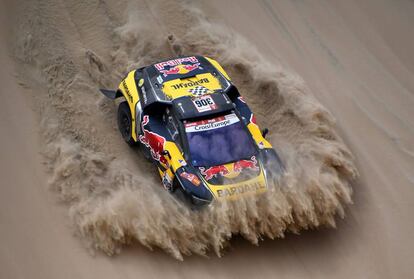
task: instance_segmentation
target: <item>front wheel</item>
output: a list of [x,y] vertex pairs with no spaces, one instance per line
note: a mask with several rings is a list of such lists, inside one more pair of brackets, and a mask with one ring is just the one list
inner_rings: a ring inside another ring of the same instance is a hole
[[120,103],[118,109],[118,127],[121,134],[124,140],[128,145],[133,146],[136,144],[136,143],[132,137],[132,118],[130,109],[128,104],[125,100],[124,102]]

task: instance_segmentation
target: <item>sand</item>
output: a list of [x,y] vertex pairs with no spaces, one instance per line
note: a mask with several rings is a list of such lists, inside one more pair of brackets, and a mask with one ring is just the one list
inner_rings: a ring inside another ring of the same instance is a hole
[[[291,278],[305,277],[328,278],[408,278],[413,274],[412,261],[413,220],[409,216],[413,208],[414,194],[409,190],[413,182],[414,126],[413,122],[414,60],[410,55],[414,40],[409,34],[413,26],[414,5],[410,2],[373,1],[338,3],[316,3],[281,1],[234,1],[202,3],[155,1],[92,1],[83,4],[76,1],[10,1],[2,5],[1,40],[1,180],[1,278],[99,278],[160,277],[247,278],[252,276]],[[210,55],[223,63],[257,114],[260,123],[271,128],[271,139],[287,165],[288,175],[265,200],[245,200],[239,205],[224,205],[200,215],[188,211],[157,187],[158,181],[152,168],[122,144],[115,126],[115,105],[104,100],[96,91],[100,87],[114,87],[126,70],[175,54],[193,52]],[[175,36],[169,42],[167,38],[172,32]],[[155,249],[151,253],[145,246]]]

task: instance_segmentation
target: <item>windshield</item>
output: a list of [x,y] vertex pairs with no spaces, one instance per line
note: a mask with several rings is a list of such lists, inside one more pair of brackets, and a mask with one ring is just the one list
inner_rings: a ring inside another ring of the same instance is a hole
[[186,123],[185,126],[189,147],[192,165],[196,167],[203,166],[207,167],[220,165],[239,160],[249,158],[257,152],[250,136],[236,115],[233,113],[228,115],[200,121]]

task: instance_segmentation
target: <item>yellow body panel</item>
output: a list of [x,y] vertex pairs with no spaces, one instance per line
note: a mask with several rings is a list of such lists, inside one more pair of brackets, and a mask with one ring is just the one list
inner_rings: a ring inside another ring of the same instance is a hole
[[[167,141],[164,146],[164,150],[168,150],[169,154],[170,152],[171,158],[170,160],[167,156],[166,158],[173,171],[176,172],[178,168],[182,167],[185,160],[181,153],[181,152],[175,143],[170,141]],[[181,163],[180,161],[181,159]]]
[[[162,181],[163,181],[164,177],[169,178],[166,180],[170,181],[171,184],[174,178],[174,174],[170,169],[166,169],[164,172],[162,169],[158,168],[158,171]],[[164,186],[165,188],[165,185]]]
[[118,88],[120,90],[127,101],[129,105],[131,113],[132,121],[132,128],[131,126],[132,132],[132,138],[136,141],[137,141],[137,137],[135,128],[136,122],[135,116],[136,114],[135,108],[138,101],[139,101],[139,97],[135,80],[134,76],[135,74],[135,70],[130,72],[127,76],[120,84]]
[[184,96],[190,96],[194,95],[188,90],[198,87],[196,86],[202,86],[208,89],[210,89],[212,94],[215,90],[222,89],[219,80],[210,73],[203,73],[205,74],[200,74],[190,78],[182,79],[176,79],[169,81],[165,82],[162,89],[163,91],[169,99],[175,99]]
[[242,196],[258,194],[263,193],[267,191],[267,187],[265,177],[262,169],[261,173],[256,177],[249,180],[233,184],[223,185],[216,185],[210,184],[206,182],[207,187],[209,188],[213,195],[217,199],[236,200]]
[[230,77],[229,76],[219,63],[215,60],[207,57],[204,57],[218,70],[219,70],[220,73],[224,75],[224,76],[227,80],[231,81]]
[[258,125],[257,125],[253,123],[249,123],[247,126],[251,134],[257,145],[261,148],[272,148],[272,145],[263,137]]
[[165,157],[168,162],[168,165],[160,164],[166,169],[164,170],[158,168],[159,174],[162,180],[166,174],[173,180],[175,176],[176,170],[186,164],[185,160],[182,155],[182,154],[177,146],[174,142],[168,141],[167,141],[164,146],[164,150],[168,150],[171,156],[171,159],[166,156]]

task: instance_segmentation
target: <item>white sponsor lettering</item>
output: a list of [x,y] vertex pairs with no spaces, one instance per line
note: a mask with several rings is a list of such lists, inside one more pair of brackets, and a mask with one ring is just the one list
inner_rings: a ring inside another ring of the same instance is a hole
[[267,188],[266,187],[265,185],[259,182],[255,182],[250,184],[245,184],[237,186],[233,186],[228,188],[222,189],[217,190],[217,194],[219,198],[226,197],[231,197],[231,196],[244,194],[250,192],[257,192],[262,191]]
[[144,85],[143,87],[142,85],[141,90],[143,97],[144,103],[147,103],[148,99],[147,101],[147,95]]
[[163,83],[163,79],[160,74],[157,78],[158,83],[161,84]]
[[192,56],[192,57],[179,58],[171,60],[158,63],[153,66],[155,66],[157,70],[162,70],[167,66],[175,66],[183,63],[184,62],[197,63],[198,61],[196,57]]
[[186,128],[186,132],[190,133],[195,132],[211,130],[220,128],[228,126],[233,124],[239,122],[239,120],[237,116],[233,113],[234,114],[230,114],[223,117],[219,117],[207,120],[198,121],[198,122],[187,123],[185,126]]

